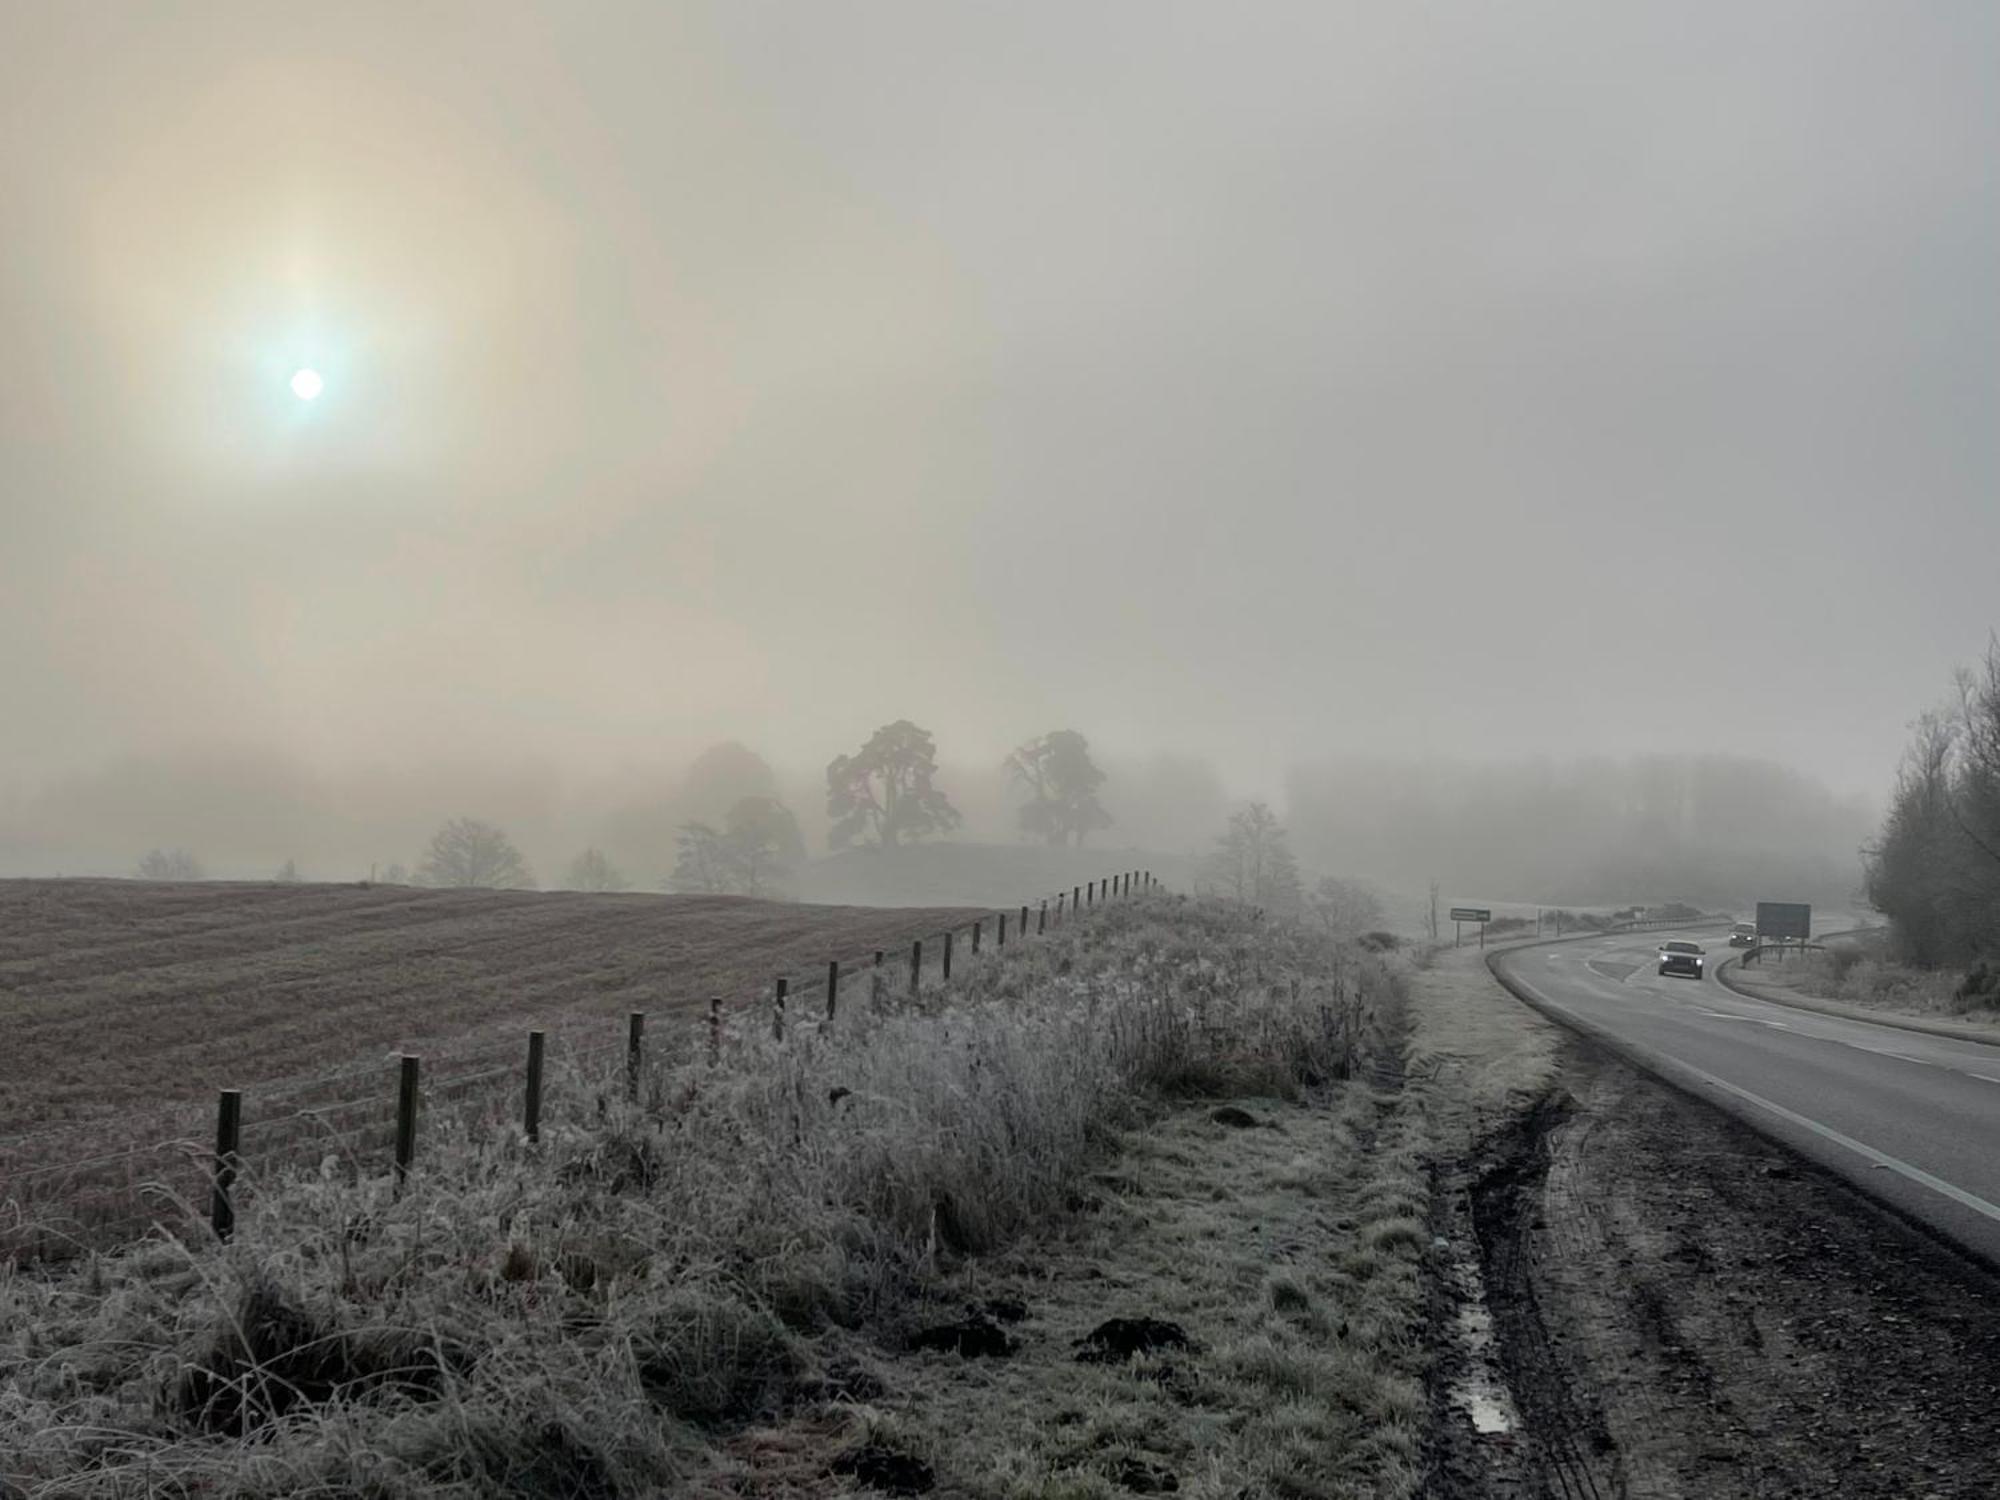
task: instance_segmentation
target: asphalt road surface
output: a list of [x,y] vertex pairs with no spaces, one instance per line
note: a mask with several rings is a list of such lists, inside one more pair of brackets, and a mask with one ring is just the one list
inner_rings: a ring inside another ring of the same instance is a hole
[[2000,1265],[2000,1046],[1938,1037],[1746,999],[1705,974],[1701,980],[1657,974],[1658,946],[1671,938],[1702,944],[1710,971],[1729,953],[1721,929],[1626,934],[1511,949],[1494,957],[1495,969],[1557,1013],[1857,1184],[1995,1265]]

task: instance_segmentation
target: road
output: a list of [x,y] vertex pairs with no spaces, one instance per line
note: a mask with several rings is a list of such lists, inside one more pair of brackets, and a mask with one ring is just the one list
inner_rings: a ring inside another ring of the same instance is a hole
[[1674,937],[1699,942],[1712,968],[1729,953],[1719,929],[1627,934],[1514,948],[1494,956],[1494,969],[1548,1008],[1848,1179],[1995,1265],[2000,1265],[2000,1047],[1933,1036],[1761,1002],[1733,994],[1712,978],[1661,977],[1656,969],[1658,944]]

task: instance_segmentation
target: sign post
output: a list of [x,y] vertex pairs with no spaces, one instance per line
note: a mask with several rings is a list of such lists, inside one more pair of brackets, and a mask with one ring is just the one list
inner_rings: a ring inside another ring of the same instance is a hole
[[1759,901],[1756,910],[1756,926],[1759,945],[1767,938],[1777,939],[1782,963],[1787,942],[1796,939],[1802,951],[1811,934],[1811,904],[1767,902]]
[[1491,918],[1491,910],[1486,908],[1454,907],[1450,909],[1450,918],[1455,922],[1454,947],[1458,947],[1461,929],[1459,925],[1464,922],[1475,922],[1479,924],[1480,947],[1483,951],[1485,925]]

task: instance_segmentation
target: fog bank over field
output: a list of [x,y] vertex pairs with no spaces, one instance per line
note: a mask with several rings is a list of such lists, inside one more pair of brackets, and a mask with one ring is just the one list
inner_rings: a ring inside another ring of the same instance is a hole
[[[773,797],[796,816],[802,843],[780,888],[810,900],[1002,902],[1129,867],[1116,853],[1140,850],[1171,884],[1186,889],[1249,788],[1229,786],[1213,763],[1197,755],[1100,755],[1102,805],[1113,821],[1078,848],[1054,851],[1020,824],[1026,793],[1002,765],[940,761],[936,782],[963,820],[931,847],[1005,846],[988,854],[855,850],[830,859],[825,769],[786,763],[727,741],[693,758],[587,776],[545,761],[409,761],[323,772],[277,750],[137,757],[66,778],[0,809],[0,874],[132,874],[141,852],[158,847],[190,850],[210,877],[266,879],[290,861],[305,879],[352,880],[416,865],[425,843],[446,818],[472,816],[504,828],[544,887],[562,885],[567,864],[586,847],[602,850],[636,888],[666,887],[680,830],[692,819],[720,827],[742,797]],[[1341,758],[1293,767],[1275,804],[1310,883],[1323,874],[1361,881],[1392,895],[1390,917],[1405,922],[1410,894],[1436,879],[1450,895],[1552,905],[1684,900],[1721,906],[1762,898],[1847,901],[1860,883],[1856,849],[1872,835],[1876,813],[1864,800],[1838,797],[1800,772],[1726,755],[1485,763]]]
[[[402,860],[447,816],[506,826],[544,882],[591,843],[648,881],[670,855],[687,766],[718,740],[754,746],[816,849],[827,762],[905,716],[932,732],[964,840],[1013,840],[1001,760],[1029,735],[1079,729],[1107,768],[1105,845],[1195,849],[1246,798],[1291,814],[1308,864],[1544,887],[1639,878],[1635,850],[1685,849],[1658,876],[1698,884],[1707,850],[1815,858],[1848,842],[1831,810],[1760,825],[1754,798],[1670,815],[1651,793],[1600,791],[1588,766],[1727,754],[1792,768],[1841,797],[1883,792],[1938,670],[1987,639],[2000,546],[2000,172],[2000,6],[1541,0],[1506,7],[1215,3],[775,6],[755,0],[99,5],[0,0],[0,857],[9,869],[127,869],[151,845],[184,843],[216,873],[354,874]],[[1291,769],[1327,758],[1422,767],[1455,757],[1500,769],[1320,783]],[[1549,757],[1567,801],[1505,768]]]

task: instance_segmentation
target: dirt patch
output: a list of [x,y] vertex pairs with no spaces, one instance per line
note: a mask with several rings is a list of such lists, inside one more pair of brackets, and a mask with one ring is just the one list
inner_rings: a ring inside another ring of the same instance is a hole
[[1243,1108],[1232,1105],[1224,1105],[1216,1108],[1210,1112],[1210,1118],[1214,1123],[1232,1128],[1257,1128],[1265,1123]]
[[977,1312],[961,1320],[927,1327],[917,1332],[911,1339],[911,1349],[947,1352],[970,1358],[1007,1356],[1015,1352],[1019,1346],[997,1323],[983,1313]]
[[935,1473],[927,1463],[879,1440],[872,1440],[835,1459],[831,1467],[833,1473],[850,1477],[866,1487],[889,1495],[914,1496],[929,1493],[936,1485]]
[[1509,1388],[1524,1420],[1519,1440],[1479,1445],[1449,1431],[1435,1447],[1433,1493],[1446,1498],[1543,1493],[1564,1496],[1863,1497],[1968,1500],[2000,1493],[2000,1458],[1991,1441],[1990,1414],[2000,1403],[2000,1291],[1986,1273],[1724,1116],[1578,1043],[1563,1056],[1562,1090],[1497,1140],[1468,1196],[1481,1267]]
[[1185,1332],[1178,1324],[1148,1317],[1131,1318],[1119,1317],[1104,1321],[1077,1342],[1080,1350],[1076,1358],[1085,1363],[1126,1363],[1137,1355],[1163,1349],[1188,1349],[1190,1342]]

